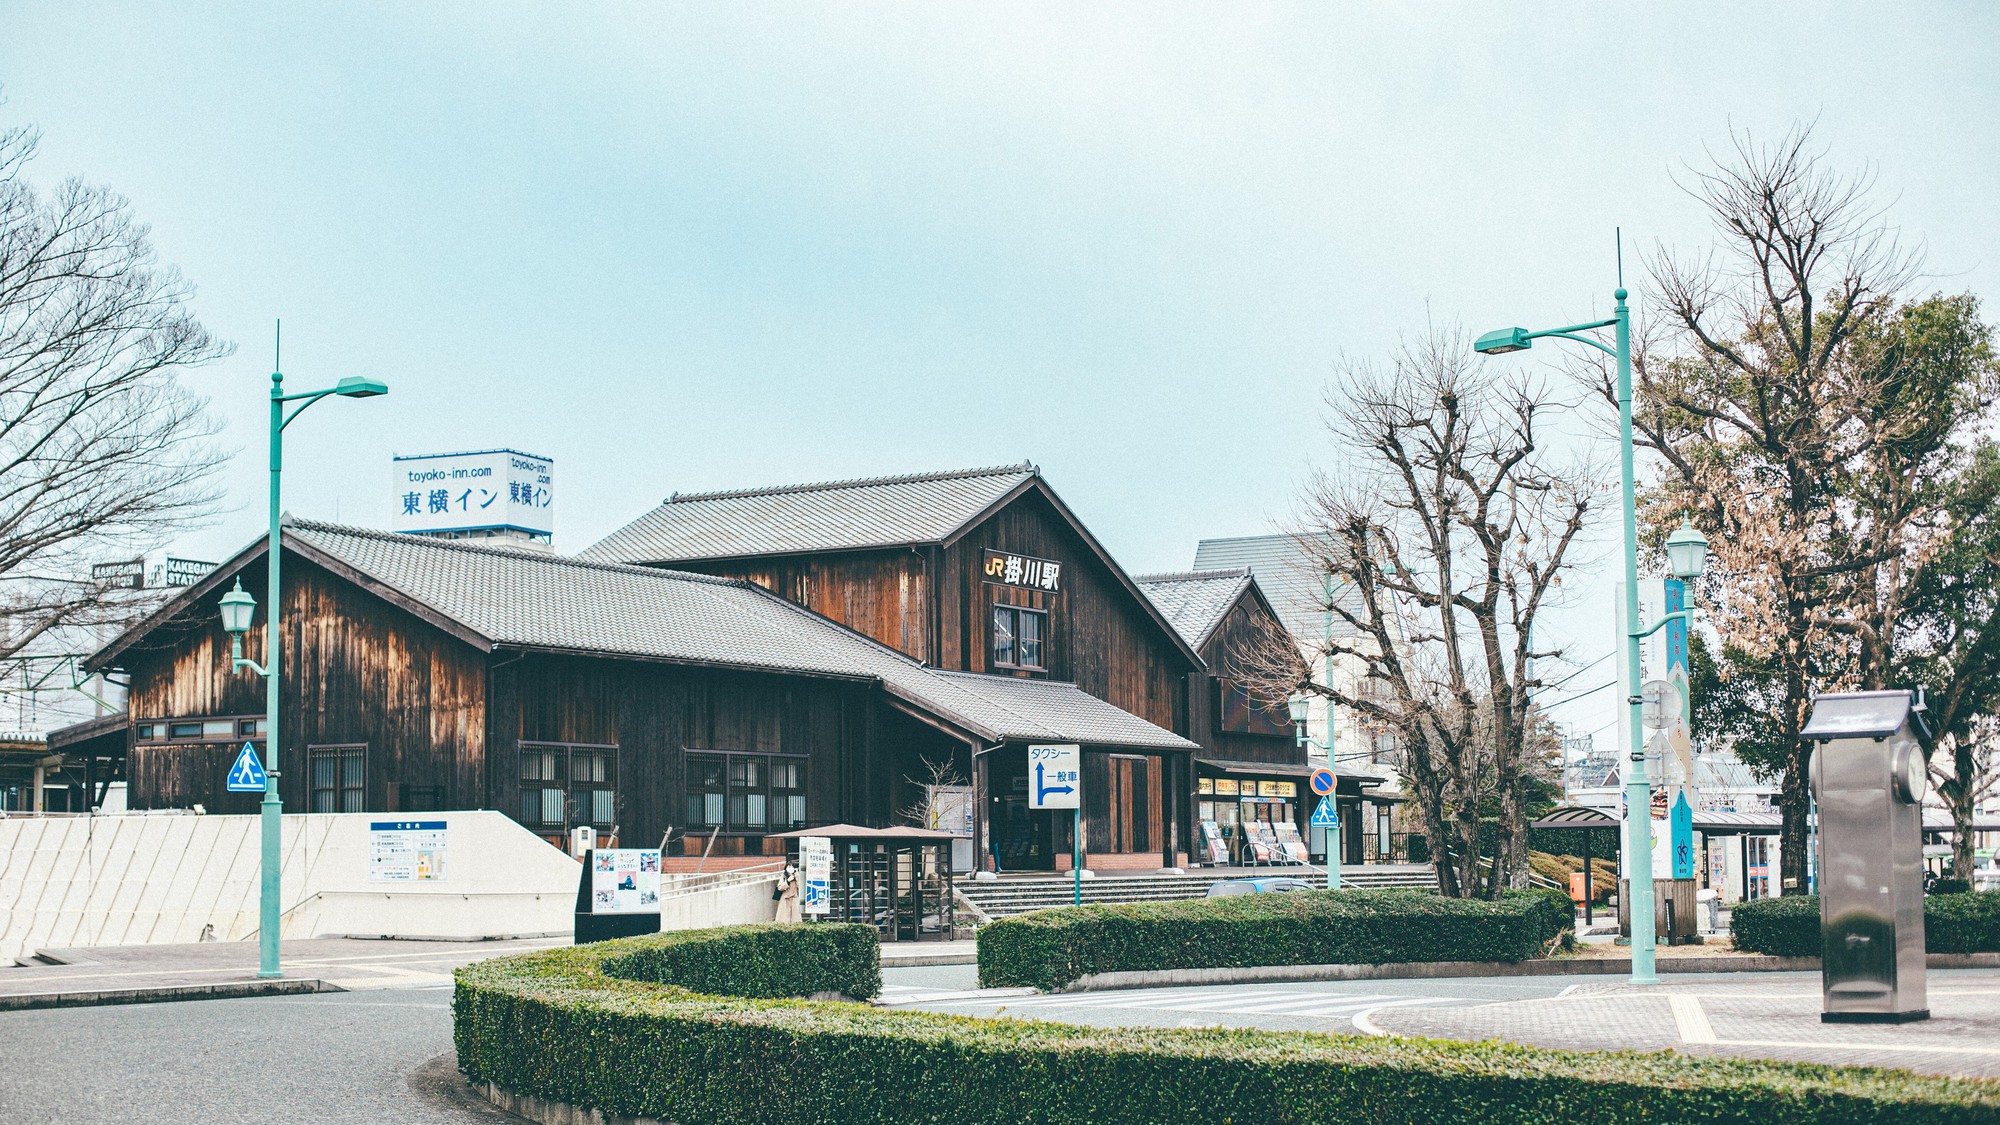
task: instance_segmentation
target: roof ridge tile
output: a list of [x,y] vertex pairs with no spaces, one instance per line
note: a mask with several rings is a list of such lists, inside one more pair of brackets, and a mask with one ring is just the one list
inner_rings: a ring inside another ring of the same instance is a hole
[[422,535],[284,516],[283,526],[288,529],[326,534],[351,536],[385,542],[488,556],[510,557],[544,564],[628,574],[639,574],[710,585],[762,588],[748,581],[668,568],[585,559],[578,556],[528,549],[481,545],[481,541],[444,540]]
[[704,492],[676,492],[669,495],[661,504],[681,503],[869,487],[878,487],[897,484],[1019,474],[1029,476],[1039,474],[1039,468],[1025,461],[1019,464],[955,470],[934,471],[841,480]]

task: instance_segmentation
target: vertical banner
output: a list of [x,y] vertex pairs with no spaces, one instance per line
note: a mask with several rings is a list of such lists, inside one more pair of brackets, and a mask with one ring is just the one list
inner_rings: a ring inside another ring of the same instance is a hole
[[831,839],[823,837],[802,837],[800,841],[801,879],[799,897],[801,914],[824,916],[830,912],[830,877],[832,854]]

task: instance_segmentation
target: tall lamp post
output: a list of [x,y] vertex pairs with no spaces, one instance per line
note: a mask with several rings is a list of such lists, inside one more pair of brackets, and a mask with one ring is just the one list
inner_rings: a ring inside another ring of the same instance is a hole
[[[1647,770],[1640,694],[1641,640],[1671,619],[1691,619],[1691,610],[1678,611],[1643,629],[1639,627],[1630,326],[1627,290],[1621,286],[1614,291],[1615,306],[1612,318],[1540,331],[1516,327],[1487,332],[1474,342],[1474,351],[1491,356],[1529,349],[1534,339],[1552,337],[1584,344],[1613,356],[1617,370],[1617,399],[1620,411],[1624,593],[1626,630],[1625,665],[1631,759],[1627,770],[1626,809],[1632,961],[1631,984],[1655,984],[1656,933],[1651,838],[1651,784]],[[1669,557],[1678,577],[1690,580],[1699,574],[1708,545],[1695,529],[1685,525],[1669,542]],[[1614,329],[1615,346],[1585,333],[1604,328]],[[1699,552],[1682,535],[1684,531],[1700,542]],[[1692,567],[1689,574],[1680,573],[1683,562]]]
[[[388,393],[384,383],[351,375],[329,389],[286,395],[280,371],[271,374],[269,438],[269,512],[267,560],[266,651],[263,665],[242,656],[242,637],[250,626],[255,607],[254,597],[242,589],[240,581],[220,601],[224,628],[232,637],[232,671],[252,670],[266,679],[266,710],[264,722],[266,781],[261,807],[260,912],[260,979],[281,977],[279,934],[280,924],[281,802],[279,794],[279,675],[282,435],[284,428],[309,406],[328,396],[367,398]],[[299,403],[287,413],[286,403]]]

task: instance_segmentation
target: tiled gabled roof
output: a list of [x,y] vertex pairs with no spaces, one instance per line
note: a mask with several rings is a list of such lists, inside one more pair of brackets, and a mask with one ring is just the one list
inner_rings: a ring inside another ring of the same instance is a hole
[[[305,521],[286,521],[286,547],[484,649],[505,646],[875,681],[890,694],[954,727],[990,741],[1031,740],[1193,750],[1194,744],[1065,683],[941,672],[750,583],[662,569],[581,560],[540,551],[479,545]],[[203,600],[263,550],[261,539],[90,659],[99,668],[193,601]]]
[[585,550],[581,557],[599,561],[656,564],[698,560],[941,543],[965,527],[1038,475],[1033,465],[1021,465],[699,494],[674,494],[651,511]]
[[[1200,540],[1194,561],[1194,569],[1246,568],[1254,574],[1259,586],[1286,628],[1300,640],[1323,638],[1329,625],[1324,593],[1311,556],[1293,536],[1281,534]],[[1360,615],[1361,603],[1355,587],[1348,583],[1339,589],[1340,604]],[[1330,623],[1338,633],[1351,631],[1336,617]]]
[[1233,606],[1255,580],[1247,567],[1138,576],[1134,580],[1189,645],[1199,651],[1207,642]]

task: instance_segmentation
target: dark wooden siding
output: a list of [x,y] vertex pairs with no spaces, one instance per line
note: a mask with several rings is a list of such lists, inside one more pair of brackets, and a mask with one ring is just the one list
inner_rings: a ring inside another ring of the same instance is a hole
[[[944,552],[940,572],[952,580],[938,582],[940,664],[947,668],[989,673],[992,607],[996,604],[1027,604],[1050,610],[1046,676],[1076,683],[1081,689],[1168,730],[1185,733],[1187,726],[1186,673],[1194,669],[1171,637],[1040,492],[1031,490],[992,514]],[[1052,595],[986,583],[982,571],[984,549],[990,549],[1057,561],[1061,566],[1060,591]]]
[[[1082,689],[1171,731],[1188,732],[1188,694],[1185,676],[1193,668],[1164,625],[1155,619],[1039,490],[1031,489],[996,511],[949,548],[912,548],[673,564],[678,568],[746,579],[932,665],[946,669],[1048,677],[1075,682]],[[1048,610],[1051,624],[1043,673],[989,668],[992,606],[1005,603]],[[1052,560],[1062,564],[1060,591],[1052,594],[985,583],[981,570],[986,548]]]
[[[923,757],[951,757],[969,774],[966,748],[885,706],[870,683],[722,670],[610,659],[504,653],[495,659],[492,690],[494,763],[490,803],[514,816],[519,804],[517,745],[525,740],[618,746],[617,810],[622,845],[656,847],[671,828],[679,841],[685,825],[685,754],[690,751],[751,751],[805,756],[808,823],[844,822],[886,828],[915,797],[905,779],[921,778]],[[716,855],[756,853],[762,837],[725,834],[718,842]]]
[[[485,803],[485,656],[478,649],[295,556],[285,558],[285,635],[281,644],[280,790],[288,812],[308,811],[306,749],[312,745],[361,744],[367,747],[366,808],[373,812],[400,808],[404,785],[435,790],[444,808],[479,807]],[[231,672],[229,639],[220,627],[216,593],[189,607],[122,658],[132,680],[130,711],[135,720],[264,714],[264,679],[251,672]],[[198,803],[215,813],[253,813],[261,800],[255,794],[228,794],[224,775],[242,740],[197,749],[135,745],[130,761],[128,802],[135,808],[184,807]],[[261,660],[264,654],[264,609],[261,605],[245,641],[246,655]],[[244,587],[261,592],[265,582],[262,560],[243,571]]]
[[[1283,629],[1268,605],[1248,590],[1228,612],[1200,652],[1211,671],[1189,677],[1191,718],[1189,737],[1204,746],[1203,756],[1238,761],[1305,765],[1306,752],[1293,735],[1274,736],[1221,731],[1219,727],[1217,679],[1233,677],[1237,663],[1236,655],[1271,628]],[[1285,700],[1269,701],[1279,715],[1284,715]]]
[[678,564],[674,568],[748,580],[924,662],[931,662],[932,623],[929,575],[933,552],[900,547],[894,550],[853,552]]

